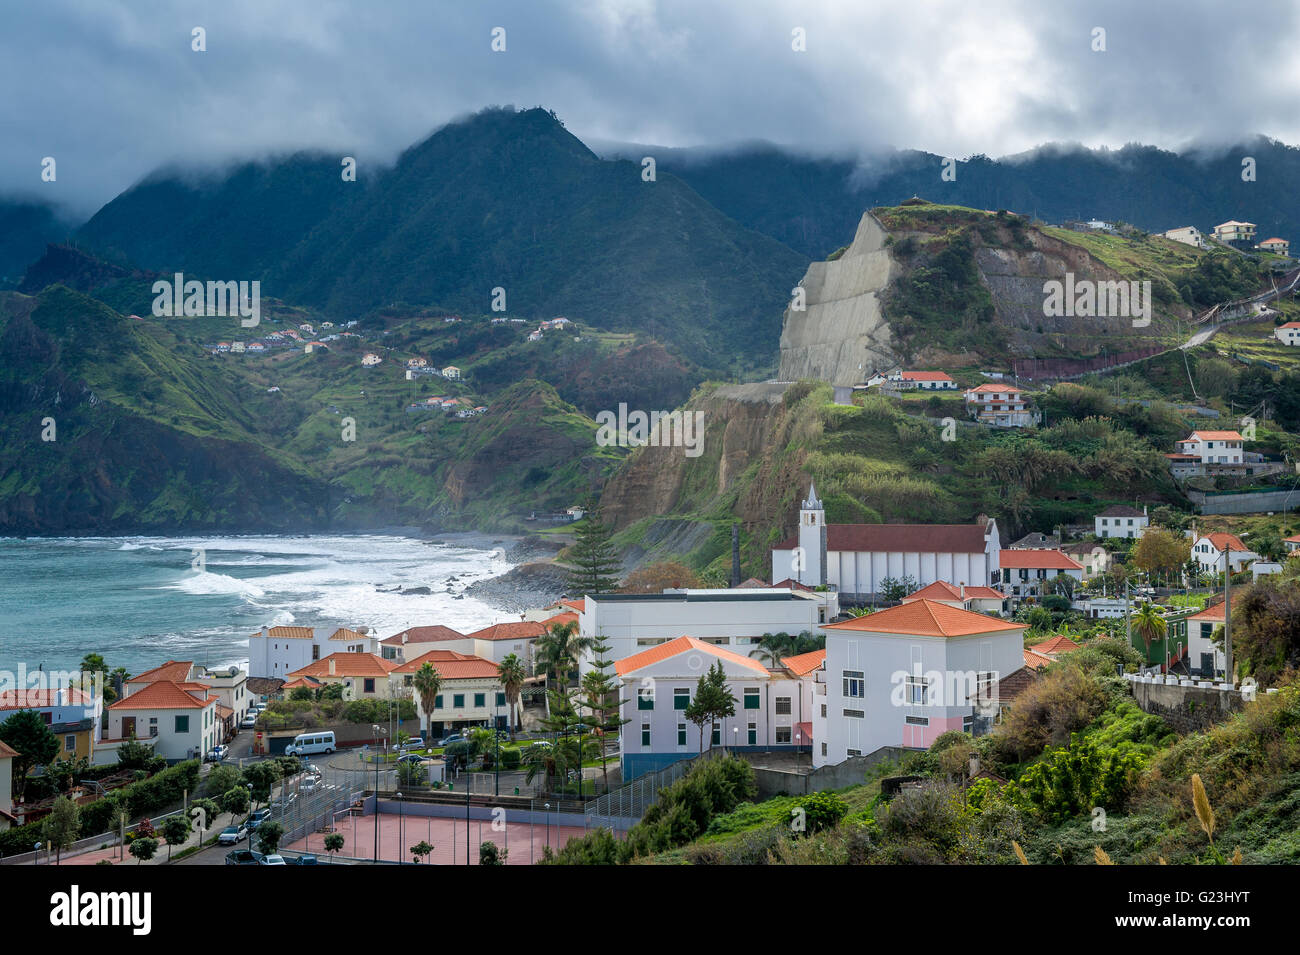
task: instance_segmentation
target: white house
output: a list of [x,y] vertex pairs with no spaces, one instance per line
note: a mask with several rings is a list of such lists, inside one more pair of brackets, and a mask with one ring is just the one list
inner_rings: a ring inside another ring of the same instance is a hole
[[1021,550],[1003,550],[999,558],[1001,570],[1002,589],[1015,605],[1028,597],[1039,598],[1056,592],[1056,579],[1061,573],[1082,584],[1085,569],[1078,561],[1061,551],[1045,549],[1025,549]]
[[1023,667],[1023,632],[1026,626],[924,599],[826,626],[826,657],[819,687],[818,721],[814,725],[813,766],[835,765],[851,757],[868,755],[885,746],[927,748],[944,731],[977,732],[986,727],[996,713],[998,681]]
[[1252,244],[1256,236],[1256,224],[1235,220],[1230,220],[1214,227],[1214,234],[1216,239],[1229,244],[1238,243]]
[[1274,335],[1280,342],[1286,345],[1300,345],[1300,322],[1287,322],[1275,328]]
[[444,378],[451,380],[459,380],[461,377],[461,370],[456,366],[448,366],[442,369],[441,373]]
[[[811,594],[786,589],[690,589],[654,594],[606,594],[585,596],[584,610],[579,614],[579,634],[583,637],[601,637],[610,647],[609,658],[618,661],[686,634],[711,645],[728,648],[747,657],[766,633],[816,633],[824,620],[824,605]],[[590,655],[581,662],[583,672],[590,668]]]
[[1241,572],[1250,562],[1260,559],[1260,555],[1248,548],[1237,535],[1224,532],[1215,532],[1195,538],[1192,548],[1192,556],[1204,573],[1222,573],[1224,569],[1224,556],[1227,552],[1229,565],[1233,573]]
[[217,714],[218,697],[210,694],[206,686],[196,683],[179,683],[169,680],[157,680],[109,705],[108,714],[107,742],[136,738],[147,738],[153,741],[155,754],[173,762],[201,757],[223,738]]
[[949,606],[987,614],[998,614],[1002,612],[1006,597],[1001,591],[985,586],[970,586],[963,584],[955,586],[944,581],[937,581],[902,598],[902,603],[906,604],[921,600],[929,600]]
[[378,653],[378,642],[375,637],[348,628],[338,628],[331,631],[327,628],[294,626],[275,626],[250,635],[248,676],[286,679],[288,674],[337,651],[352,653]]
[[414,357],[407,360],[407,367],[411,369],[427,367],[427,360],[421,357]]
[[[1215,645],[1212,639],[1216,630],[1225,624],[1224,600],[1186,618],[1188,643],[1187,664],[1190,671],[1204,677],[1212,677],[1226,673],[1226,661],[1223,647]],[[1233,611],[1237,610],[1238,600],[1233,598]]]
[[[624,779],[630,779],[718,745],[759,750],[807,746],[807,734],[811,732],[811,713],[800,711],[812,695],[801,695],[802,680],[776,676],[758,661],[712,643],[689,636],[681,636],[618,661],[614,667],[622,685],[620,716],[626,721],[620,729]],[[735,715],[702,728],[686,719],[685,711],[694,697],[698,679],[717,663],[723,667],[727,688],[735,699]]]
[[1012,386],[988,383],[963,392],[968,414],[980,423],[995,427],[1028,427],[1037,424],[1039,416],[1031,410],[1023,391]]
[[957,390],[957,384],[950,376],[943,372],[935,371],[899,371],[896,377],[892,376],[888,379],[899,389],[933,390]]
[[[499,670],[497,664],[477,656],[440,648],[427,652],[395,668],[390,675],[394,696],[408,696],[414,701],[422,727],[427,726],[431,739],[436,740],[452,732],[471,727],[490,725],[499,729],[508,729],[510,715],[504,690],[499,680]],[[441,678],[440,692],[435,696],[432,712],[426,713],[423,702],[414,684],[415,675],[426,663],[430,664]]]
[[1300,533],[1284,539],[1283,543],[1289,555],[1300,551]]
[[1283,256],[1289,256],[1289,241],[1278,237],[1273,237],[1260,242],[1256,247],[1257,249]]
[[1146,507],[1141,511],[1122,505],[1115,505],[1108,508],[1094,516],[1094,535],[1098,538],[1120,538],[1133,539],[1140,538],[1148,525],[1149,521]]
[[361,362],[363,366],[374,366],[379,364],[383,361],[382,357],[374,353],[366,353],[362,358]]
[[1175,443],[1177,453],[1195,456],[1204,464],[1244,464],[1244,438],[1237,430],[1230,431],[1194,431],[1188,437]]
[[837,589],[840,600],[867,601],[879,593],[886,577],[899,581],[910,576],[920,588],[940,579],[949,583],[984,586],[997,582],[1000,541],[995,520],[983,518],[971,524],[951,525],[881,524],[826,524],[824,508],[812,486],[808,500],[802,501],[798,534],[772,548],[772,580],[790,578],[809,586],[830,586]]
[[[442,625],[410,627],[379,641],[379,652],[383,659],[403,663],[432,649],[458,649],[449,644],[453,642],[469,641],[467,635]],[[467,648],[473,645],[471,641],[461,652],[473,652]]]
[[1201,232],[1193,226],[1170,229],[1163,234],[1166,238],[1199,248],[1205,248],[1204,238]]
[[394,695],[388,676],[398,665],[373,653],[365,652],[336,652],[287,674],[285,679],[290,681],[307,676],[319,684],[342,684],[344,700],[373,699],[386,699]]

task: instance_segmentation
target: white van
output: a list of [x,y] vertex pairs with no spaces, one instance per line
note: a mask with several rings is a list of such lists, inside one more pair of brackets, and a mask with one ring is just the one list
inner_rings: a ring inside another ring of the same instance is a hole
[[285,750],[285,755],[296,756],[321,753],[332,754],[336,748],[335,732],[331,731],[320,731],[309,733],[299,734]]

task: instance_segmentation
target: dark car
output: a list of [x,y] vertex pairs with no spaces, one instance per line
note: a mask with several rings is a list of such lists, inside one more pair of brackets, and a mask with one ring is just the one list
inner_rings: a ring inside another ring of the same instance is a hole
[[261,823],[271,818],[272,814],[272,810],[268,808],[264,808],[258,810],[250,815],[245,823],[246,827],[249,831],[255,831]]
[[259,852],[249,849],[236,849],[226,854],[225,859],[225,865],[260,865],[263,858],[263,854]]
[[300,856],[287,856],[283,858],[287,865],[315,865],[319,863],[315,855],[302,855]]

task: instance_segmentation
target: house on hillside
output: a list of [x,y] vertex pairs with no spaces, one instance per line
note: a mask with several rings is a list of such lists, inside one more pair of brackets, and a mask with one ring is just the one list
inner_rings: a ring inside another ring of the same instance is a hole
[[407,367],[410,369],[423,368],[427,367],[428,364],[427,360],[421,357],[414,357],[407,360]]
[[541,330],[533,330],[528,336],[527,340],[531,342],[542,340],[543,334]]
[[361,364],[368,367],[378,365],[383,361],[382,357],[374,353],[367,353],[362,357]]
[[[1210,678],[1221,675],[1225,672],[1226,662],[1224,649],[1221,643],[1216,644],[1213,639],[1217,630],[1225,625],[1225,603],[1220,595],[1213,604],[1187,618],[1187,664],[1189,671],[1198,676]],[[1234,597],[1232,603],[1234,614],[1238,609],[1239,597]]]
[[1118,538],[1135,539],[1141,537],[1149,523],[1146,506],[1141,512],[1134,508],[1121,505],[1116,505],[1107,508],[1094,516],[1094,535],[1098,538]]
[[161,679],[149,683],[109,705],[105,743],[116,743],[133,738],[148,738],[154,741],[154,754],[173,762],[201,757],[222,740],[221,724],[217,712],[219,700],[204,684]]
[[1274,336],[1283,344],[1296,346],[1300,344],[1300,322],[1287,322],[1275,328]]
[[1060,548],[1063,553],[1070,557],[1082,566],[1085,581],[1105,572],[1108,568],[1111,560],[1109,554],[1099,543],[1086,541],[1066,545]]
[[1022,391],[1012,386],[988,383],[966,391],[964,395],[967,413],[978,422],[993,427],[1033,427],[1041,420],[1041,416],[1032,410]]
[[1283,542],[1289,557],[1300,551],[1300,534],[1284,538]]
[[886,524],[826,524],[824,508],[813,487],[800,508],[798,533],[772,549],[772,579],[790,578],[812,587],[827,586],[837,591],[842,601],[867,602],[877,598],[887,577],[899,581],[909,576],[921,587],[940,580],[955,584],[988,585],[997,582],[1001,547],[996,521],[984,517],[971,524],[947,525]]
[[348,652],[338,651],[297,670],[289,672],[286,677],[289,681],[302,677],[309,677],[324,685],[341,684],[343,688],[343,698],[348,701],[362,699],[386,699],[393,696],[395,688],[390,686],[389,673],[396,668],[396,664],[371,652]]
[[897,376],[889,379],[896,388],[907,390],[957,390],[957,383],[944,372],[936,371],[900,371]]
[[1044,596],[1058,592],[1056,578],[1063,574],[1081,584],[1084,576],[1084,568],[1080,563],[1061,551],[1053,550],[1007,550],[1001,552],[999,560],[1001,571],[1002,591],[1007,593],[1014,606],[1029,598],[1040,599]]
[[997,686],[1002,679],[1023,668],[1023,634],[1026,626],[926,599],[922,599],[827,626],[824,671],[815,688],[813,765],[834,765],[852,757],[869,755],[885,746],[925,749],[946,731],[985,732],[998,711]]
[[235,341],[231,343],[231,352],[239,354],[245,353],[246,349],[246,344],[242,341]]
[[441,373],[444,378],[450,380],[459,380],[461,377],[461,371],[459,367],[455,366],[447,366],[441,370]]
[[1186,438],[1175,442],[1175,453],[1165,455],[1171,461],[1171,468],[1175,477],[1217,475],[1225,474],[1242,475],[1246,473],[1244,438],[1237,430],[1227,431],[1194,431]]
[[1261,559],[1259,554],[1249,549],[1237,535],[1224,532],[1215,532],[1195,538],[1191,551],[1192,557],[1204,573],[1223,573],[1225,553],[1232,572],[1237,574],[1253,561]]
[[1256,224],[1235,220],[1230,220],[1214,227],[1214,236],[1218,241],[1240,248],[1250,248],[1254,243],[1256,236]]
[[1278,237],[1272,237],[1261,242],[1255,247],[1260,250],[1283,256],[1289,256],[1289,241]]
[[1201,232],[1193,226],[1170,229],[1163,234],[1166,238],[1192,246],[1199,249],[1205,248],[1205,241]]

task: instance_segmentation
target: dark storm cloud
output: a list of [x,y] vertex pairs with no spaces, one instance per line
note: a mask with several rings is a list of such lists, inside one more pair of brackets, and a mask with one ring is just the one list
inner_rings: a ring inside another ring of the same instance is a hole
[[[954,155],[1015,153],[1055,140],[1114,145],[1137,141],[1173,148],[1230,143],[1256,132],[1300,142],[1300,68],[1289,54],[1296,38],[1296,9],[1284,4],[1231,5],[1212,0],[1173,3],[916,0],[912,3],[655,0],[535,1],[514,3],[230,0],[221,3],[49,0],[5,11],[0,39],[0,130],[0,193],[35,195],[89,211],[163,163],[212,163],[304,148],[322,148],[383,162],[449,119],[492,104],[548,105],[583,139],[693,146],[762,139],[810,150],[865,150],[886,144]],[[40,161],[47,155],[58,161],[58,182],[40,182]],[[191,29],[207,30],[207,53],[191,52]],[[506,28],[507,52],[491,52],[491,29]],[[806,30],[807,52],[791,50],[793,29]],[[1093,51],[1093,28],[1105,29],[1106,52]]]

